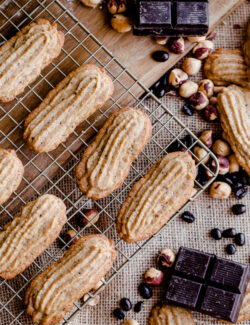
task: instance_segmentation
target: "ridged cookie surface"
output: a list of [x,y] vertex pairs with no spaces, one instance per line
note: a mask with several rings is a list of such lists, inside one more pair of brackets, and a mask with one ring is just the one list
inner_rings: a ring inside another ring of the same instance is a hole
[[18,187],[21,182],[24,171],[24,169],[23,165],[21,161],[17,156],[14,150],[0,148],[0,204],[4,203]]
[[76,170],[76,175],[79,180],[79,187],[87,196],[95,199],[99,199],[107,196],[116,189],[121,186],[128,174],[132,163],[143,149],[150,138],[152,131],[151,121],[148,116],[138,109],[130,108],[124,108],[111,115],[97,135],[93,143],[86,149]]
[[206,60],[204,67],[204,71],[207,78],[212,80],[215,85],[222,86],[226,86],[232,84],[236,84],[245,88],[250,88],[250,71],[244,60],[243,52],[239,49],[228,49],[220,48],[212,53]]
[[149,325],[193,325],[195,324],[193,320],[191,312],[183,308],[175,306],[166,305],[162,305],[162,306],[157,305],[152,309],[151,314],[149,320]]
[[30,148],[38,152],[48,152],[53,150],[71,134],[77,126],[89,117],[109,99],[113,92],[113,85],[112,81],[103,68],[100,68],[92,64],[85,64],[73,71],[65,78],[48,94],[44,100],[34,111],[30,113],[25,122],[24,138],[27,142]]
[[129,193],[127,198],[122,205],[117,220],[117,228],[119,237],[123,238],[128,243],[144,240],[156,233],[188,200],[191,196],[194,185],[194,181],[196,177],[196,170],[194,161],[188,153],[179,152],[175,152],[167,155],[155,163],[146,175],[135,184]]
[[88,235],[77,240],[69,249],[62,258],[52,264],[32,281],[25,295],[25,302],[27,306],[27,313],[32,316],[33,322],[45,325],[51,325],[56,324],[61,321],[63,317],[72,307],[74,302],[82,297],[86,293],[93,288],[110,269],[116,257],[116,252],[112,241],[102,235]]
[[223,137],[227,140],[235,154],[236,157],[239,163],[246,171],[250,176],[250,91],[233,85],[228,87],[222,92],[218,95],[218,104],[217,106],[220,114],[220,118],[221,124],[223,131]]
[[43,68],[49,64],[55,58],[59,55],[64,42],[64,36],[62,32],[57,30],[57,24],[51,24],[47,19],[38,19],[38,20],[26,26],[8,41],[0,48],[0,100],[6,102],[13,100],[17,95],[23,92],[25,88],[37,78]]
[[0,232],[0,276],[7,279],[13,278],[20,273],[32,263],[41,253],[45,251],[58,236],[67,219],[66,216],[66,208],[62,200],[53,195],[46,194],[31,202],[27,203],[15,217],[12,221],[5,225],[3,231]]

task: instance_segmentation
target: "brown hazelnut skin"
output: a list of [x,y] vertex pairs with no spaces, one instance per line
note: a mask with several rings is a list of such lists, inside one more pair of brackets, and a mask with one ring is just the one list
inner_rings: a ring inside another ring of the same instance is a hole
[[206,38],[206,36],[191,36],[187,37],[188,41],[192,42],[192,43],[196,42],[200,42],[205,40]]
[[231,154],[228,158],[229,162],[229,173],[239,172],[238,171],[240,170],[240,166],[236,158],[235,154]]
[[212,149],[215,154],[222,156],[228,156],[231,152],[230,145],[229,147],[228,143],[220,139],[218,139],[218,141],[217,139],[213,145]]
[[188,98],[192,96],[193,94],[197,92],[198,88],[198,86],[195,82],[188,80],[180,86],[179,91],[180,96],[184,98]]
[[169,37],[156,37],[155,40],[157,44],[162,45],[166,45],[169,39]]
[[168,42],[168,47],[171,52],[176,54],[180,54],[184,53],[185,49],[185,42],[183,37],[178,37],[180,38],[170,38]]
[[213,144],[213,134],[212,130],[206,130],[205,132],[204,130],[199,138],[201,142],[202,141],[208,148],[211,148]]
[[111,14],[115,14],[125,12],[127,9],[127,5],[126,0],[109,0],[107,6],[108,10]]
[[196,74],[200,71],[201,67],[201,61],[195,58],[186,58],[183,63],[182,65],[182,69],[189,75],[191,76]]
[[212,81],[208,79],[204,79],[199,82],[199,91],[203,92],[208,98],[212,97],[214,90],[213,92],[214,88],[214,85]]
[[219,164],[219,174],[222,175],[223,175],[229,172],[229,162],[227,158],[223,156],[217,156],[217,157]]
[[197,110],[201,110],[205,108],[209,103],[209,101],[206,95],[205,96],[203,92],[197,91],[196,93],[192,95],[189,99],[191,106]]
[[69,245],[71,245],[75,243],[77,241],[78,237],[76,236],[76,232],[73,230],[71,229],[67,231],[62,237],[65,242],[65,243],[69,243]]
[[126,320],[122,325],[139,325],[139,324],[136,320],[132,319],[128,319],[130,320]]
[[183,83],[187,81],[188,77],[188,76],[183,70],[176,68],[170,72],[169,79],[169,84],[176,88],[180,88],[178,87],[183,84]]
[[157,258],[157,261],[160,267],[164,269],[172,267],[174,263],[175,259],[175,255],[173,251],[169,248],[166,248],[162,250],[161,251]]
[[213,51],[214,47],[214,46],[213,42],[209,40],[205,40],[198,43],[193,49],[193,53],[196,58],[201,60],[207,58],[212,51]]
[[124,33],[129,32],[132,28],[132,26],[130,22],[128,17],[127,17],[122,14],[115,14],[111,19],[111,25],[113,29],[120,33]]
[[145,282],[148,284],[155,286],[159,286],[163,282],[164,276],[163,272],[154,268],[151,268],[146,271],[144,276],[145,278]]
[[203,118],[208,122],[212,122],[216,121],[219,117],[219,115],[218,111],[216,107],[212,105],[207,105],[203,112]]
[[85,217],[81,215],[81,224],[87,228],[91,226],[90,220],[91,221],[93,225],[94,224],[98,221],[99,217],[98,211],[95,209],[87,209],[83,210],[83,212],[86,217],[85,219]]
[[205,165],[208,162],[209,158],[208,152],[203,148],[199,146],[195,146],[194,149],[194,155],[198,158],[195,160],[202,161]]
[[213,183],[210,188],[210,196],[217,199],[226,199],[230,196],[231,192],[231,186],[224,182],[217,181]]

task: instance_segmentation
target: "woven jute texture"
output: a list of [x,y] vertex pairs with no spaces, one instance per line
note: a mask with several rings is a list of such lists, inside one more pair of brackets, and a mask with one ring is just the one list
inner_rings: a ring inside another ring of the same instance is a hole
[[[120,324],[112,315],[112,311],[119,306],[119,301],[122,297],[126,297],[130,298],[133,304],[142,299],[138,293],[138,284],[142,281],[144,272],[151,266],[156,266],[156,257],[158,252],[165,247],[171,247],[176,253],[181,245],[202,250],[208,252],[217,254],[222,257],[230,258],[236,261],[248,263],[250,255],[249,244],[249,239],[250,229],[249,224],[250,208],[249,195],[239,202],[247,204],[247,212],[241,216],[234,216],[231,211],[232,204],[239,203],[232,195],[229,200],[215,200],[209,197],[208,193],[204,193],[191,205],[190,209],[196,217],[196,221],[192,224],[187,224],[179,218],[170,223],[166,230],[145,248],[140,253],[106,288],[100,295],[101,299],[99,305],[92,307],[88,307],[71,323],[76,325],[81,324],[95,325]],[[217,35],[215,42],[215,48],[223,47],[228,48],[240,48],[245,38],[247,20],[249,20],[250,8],[250,3],[246,2],[225,20],[223,24],[216,29]],[[165,96],[162,100],[195,134],[199,134],[202,130],[212,129],[219,138],[221,131],[219,123],[209,124],[205,122],[198,113],[191,117],[187,117],[180,111],[183,104],[182,99]],[[225,246],[232,241],[230,240],[215,241],[210,238],[209,233],[213,227],[218,227],[222,229],[233,227],[247,235],[248,239],[246,246],[238,248],[236,254],[230,257],[225,253]],[[140,325],[146,325],[152,306],[160,301],[163,293],[161,289],[153,289],[153,299],[143,301],[145,302],[141,313],[137,314],[131,311],[126,314],[126,319],[132,318],[137,320]],[[204,325],[220,324],[222,323],[210,317],[197,313],[193,313],[195,324]],[[246,321],[240,324],[250,324]],[[196,80],[202,79],[200,75]]]

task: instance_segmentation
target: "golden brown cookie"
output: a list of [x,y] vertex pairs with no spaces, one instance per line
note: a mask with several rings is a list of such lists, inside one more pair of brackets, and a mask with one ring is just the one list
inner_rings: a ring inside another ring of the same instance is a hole
[[247,39],[243,47],[244,55],[246,64],[247,64],[250,69],[250,21],[248,22],[247,31]]
[[215,85],[222,86],[226,86],[232,84],[236,84],[245,88],[250,89],[250,71],[244,60],[243,52],[239,49],[228,49],[220,48],[213,52],[206,60],[204,67],[204,71],[207,78],[212,80]]
[[0,148],[0,204],[4,203],[18,187],[21,182],[23,174],[24,174],[24,169],[23,165],[21,161],[17,156],[14,150]]
[[28,267],[36,258],[38,256],[45,251],[58,236],[63,226],[67,222],[66,213],[66,207],[62,200],[53,195],[46,194],[31,202],[27,203],[15,217],[12,221],[5,225],[3,231],[0,232],[0,276],[7,279],[11,279]]
[[188,153],[179,152],[175,152],[167,155],[156,162],[145,176],[138,181],[133,187],[129,193],[127,198],[122,205],[119,212],[117,220],[117,229],[119,237],[123,238],[126,242],[130,243],[140,241],[148,238],[157,232],[188,200],[192,196],[192,192],[194,187],[194,181],[196,177],[196,170],[194,161]]
[[227,140],[235,154],[236,158],[241,166],[242,166],[250,176],[250,91],[246,89],[241,88],[237,86],[232,85],[224,89],[218,96],[218,102],[217,106],[220,114],[220,118],[221,124],[223,131],[223,137]]
[[57,148],[60,143],[64,142],[77,126],[85,120],[104,104],[108,100],[112,94],[114,89],[112,81],[103,68],[100,68],[92,64],[85,64],[73,71],[56,86],[56,88],[49,92],[44,100],[34,111],[30,113],[25,122],[24,138],[27,142],[30,148],[38,152],[48,152]]
[[166,305],[162,305],[162,306],[157,305],[152,309],[151,314],[149,320],[149,325],[195,325],[194,321],[193,320],[191,312],[183,308],[175,306]]
[[0,48],[0,101],[7,102],[13,100],[17,95],[22,93],[26,87],[36,79],[44,68],[56,58],[60,54],[64,41],[64,36],[62,32],[57,30],[57,24],[51,24],[47,19],[39,19],[24,27]]
[[76,176],[79,181],[79,186],[86,196],[96,200],[107,196],[122,185],[129,172],[131,164],[138,156],[145,146],[151,137],[152,129],[151,122],[148,116],[138,109],[130,108],[124,108],[111,115],[98,133],[95,139],[83,154],[81,161],[76,169]]
[[97,282],[101,280],[110,269],[116,257],[113,241],[102,235],[87,235],[77,240],[69,249],[62,258],[52,264],[32,281],[25,295],[25,303],[27,306],[27,313],[32,316],[33,322],[45,325],[51,325],[59,323],[67,312],[71,310],[74,302],[79,299],[96,285]]

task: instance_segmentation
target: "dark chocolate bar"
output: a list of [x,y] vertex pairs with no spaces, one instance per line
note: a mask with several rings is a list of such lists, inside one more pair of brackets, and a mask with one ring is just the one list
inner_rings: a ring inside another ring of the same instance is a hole
[[148,35],[157,37],[174,36],[193,36],[204,35],[208,32],[209,26],[209,0],[159,0],[134,0],[133,4],[134,20],[134,24],[133,29],[134,35],[142,36],[146,36]]
[[175,304],[210,315],[217,318],[232,322],[236,322],[249,279],[249,267],[246,265],[218,257],[212,254],[202,252],[197,250],[181,247],[178,254],[167,288],[165,296],[167,302]]

